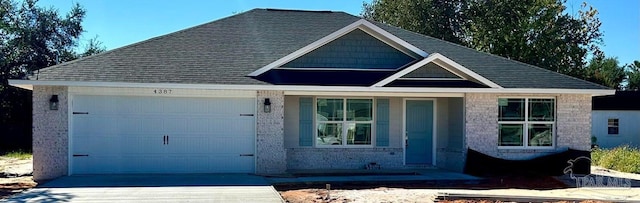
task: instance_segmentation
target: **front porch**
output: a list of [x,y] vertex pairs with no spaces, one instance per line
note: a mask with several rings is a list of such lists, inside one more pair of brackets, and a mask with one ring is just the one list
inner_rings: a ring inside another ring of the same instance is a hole
[[284,145],[286,153],[287,172],[306,170],[334,171],[339,170],[355,171],[360,170],[370,171],[407,170],[419,170],[439,168],[462,173],[464,166],[464,100],[463,95],[456,97],[449,97],[379,96],[319,96],[285,95],[284,102]]

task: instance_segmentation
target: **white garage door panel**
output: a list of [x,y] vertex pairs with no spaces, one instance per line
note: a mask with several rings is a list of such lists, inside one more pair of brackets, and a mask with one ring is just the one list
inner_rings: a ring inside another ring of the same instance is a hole
[[[240,156],[253,154],[255,150],[255,116],[247,116],[255,113],[255,98],[182,98],[160,97],[106,96],[73,96],[73,112],[85,112],[89,114],[73,114],[72,154],[81,156],[72,156],[72,174],[144,173],[200,173],[233,172],[254,173],[254,156]],[[168,136],[168,144],[164,140],[164,136]]]

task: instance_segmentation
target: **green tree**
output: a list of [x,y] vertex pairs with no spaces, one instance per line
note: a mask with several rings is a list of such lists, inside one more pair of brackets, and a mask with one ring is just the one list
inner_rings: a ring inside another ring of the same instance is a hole
[[618,60],[615,58],[610,57],[606,58],[598,57],[593,57],[589,62],[586,68],[586,80],[613,88],[622,89],[621,83],[625,78],[626,75],[624,66],[620,66]]
[[363,3],[363,10],[361,15],[367,19],[376,21],[400,27],[412,31],[456,43],[462,43],[463,35],[463,29],[466,18],[464,11],[467,6],[467,0],[373,0],[373,3]]
[[0,149],[6,150],[15,147],[30,149],[31,121],[31,92],[29,91],[9,86],[8,79],[23,79],[29,76],[33,71],[84,56],[101,52],[105,50],[95,39],[89,42],[88,49],[81,53],[76,53],[75,49],[78,44],[79,38],[83,31],[81,24],[86,12],[79,4],[74,5],[68,13],[63,16],[55,8],[44,8],[36,6],[37,0],[16,1],[12,0],[0,0],[0,128],[2,132],[0,138]]
[[640,90],[640,61],[636,60],[631,64],[628,65],[626,90],[633,90],[637,91]]
[[584,78],[584,67],[586,63],[586,58],[589,54],[602,55],[598,47],[602,42],[602,33],[598,30],[601,24],[597,16],[598,11],[584,4],[576,16],[566,13],[565,0],[534,0],[528,1],[512,0],[375,0],[370,4],[364,4],[362,15],[366,18],[389,24],[424,34],[440,38],[476,49],[569,75]]
[[576,17],[565,12],[564,0],[539,0],[531,1],[509,0],[475,0],[470,3],[469,11],[470,21],[467,31],[468,46],[484,51],[558,72],[578,77],[583,77],[583,68],[586,63],[586,57],[591,53],[597,55],[601,54],[598,46],[602,41],[599,29],[601,24],[597,16],[597,10],[584,4]]

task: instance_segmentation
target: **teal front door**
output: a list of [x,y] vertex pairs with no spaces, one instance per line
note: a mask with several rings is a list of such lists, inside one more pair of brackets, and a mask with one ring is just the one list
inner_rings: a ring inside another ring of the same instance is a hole
[[408,165],[432,165],[433,157],[433,136],[434,102],[431,100],[406,100],[405,116],[405,163]]

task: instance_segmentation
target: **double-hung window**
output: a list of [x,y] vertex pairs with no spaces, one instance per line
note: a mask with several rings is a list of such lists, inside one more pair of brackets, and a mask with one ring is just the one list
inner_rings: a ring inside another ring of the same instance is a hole
[[608,134],[611,135],[615,135],[619,134],[619,119],[615,118],[612,118],[608,119]]
[[372,145],[373,102],[373,99],[328,98],[316,98],[316,124],[317,128],[316,141],[316,146],[368,146]]
[[521,147],[525,148],[534,147],[550,147],[554,146],[555,122],[555,99],[551,98],[499,98],[499,118],[498,122],[499,128],[499,139],[498,143],[500,147]]

